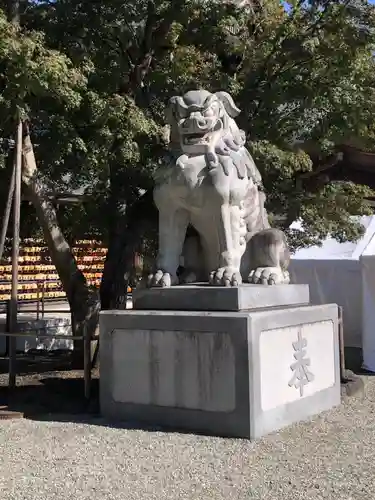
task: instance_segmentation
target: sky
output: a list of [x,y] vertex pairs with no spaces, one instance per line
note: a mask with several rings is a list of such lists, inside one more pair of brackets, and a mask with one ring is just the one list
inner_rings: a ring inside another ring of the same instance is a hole
[[[366,0],[371,4],[375,4],[375,0]],[[289,2],[281,0],[281,3],[285,5],[286,4]]]

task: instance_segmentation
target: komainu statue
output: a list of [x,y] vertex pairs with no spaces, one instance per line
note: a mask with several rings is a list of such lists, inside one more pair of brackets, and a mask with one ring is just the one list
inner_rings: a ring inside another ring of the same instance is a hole
[[[210,285],[225,286],[237,286],[243,282],[265,284],[275,284],[290,283],[287,268],[289,261],[289,253],[284,232],[270,228],[264,204],[265,196],[262,190],[260,174],[251,156],[245,147],[245,133],[236,126],[235,119],[240,112],[230,95],[225,92],[212,93],[202,90],[187,92],[184,96],[171,98],[168,109],[171,159],[170,163],[158,169],[155,176],[154,200],[159,211],[159,249],[155,273],[149,276],[148,285],[167,287],[181,283],[189,283],[197,281],[209,281]],[[177,273],[182,256],[185,256],[184,271],[178,278]],[[186,238],[192,227],[196,236]]]

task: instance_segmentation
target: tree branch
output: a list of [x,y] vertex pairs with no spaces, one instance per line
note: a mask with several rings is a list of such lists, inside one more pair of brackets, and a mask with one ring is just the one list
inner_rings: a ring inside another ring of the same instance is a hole
[[[255,84],[251,87],[258,87],[259,89],[262,80],[266,80],[264,86],[270,90],[273,84],[277,78],[291,69],[305,64],[310,61],[313,57],[306,61],[301,62],[301,61],[294,62],[291,66],[287,67],[290,60],[290,58],[286,57],[283,64],[279,67],[277,71],[271,76],[269,72],[269,64],[272,58],[276,53],[278,44],[287,41],[287,36],[281,39],[282,30],[286,24],[290,24],[295,18],[296,13],[303,4],[303,0],[300,0],[293,14],[288,19],[288,23],[283,23],[279,30],[279,38],[276,39],[271,52],[267,58],[260,75],[257,79]],[[328,12],[328,8],[331,4],[330,0],[326,0],[323,10],[319,14],[318,18],[305,32],[303,37],[299,40],[302,44],[309,36],[313,36],[319,28],[322,21]],[[252,120],[257,116],[264,105],[264,101],[263,100],[258,103],[252,115]],[[345,0],[344,7],[347,5],[350,0]],[[266,72],[269,75],[266,77]]]
[[165,52],[167,49],[166,39],[169,32],[174,21],[180,17],[182,13],[182,6],[184,2],[180,1],[174,1],[172,6],[162,15],[158,15],[155,10],[154,2],[150,1],[148,4],[148,11],[143,40],[140,46],[140,53],[134,69],[130,78],[130,82],[133,92],[144,86],[144,82],[148,75],[153,61],[156,55]]

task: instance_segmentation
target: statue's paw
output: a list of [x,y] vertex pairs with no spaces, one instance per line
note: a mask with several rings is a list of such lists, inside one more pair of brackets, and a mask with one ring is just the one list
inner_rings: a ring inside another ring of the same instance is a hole
[[239,286],[242,282],[242,278],[240,273],[238,270],[228,267],[224,267],[212,272],[211,273],[209,279],[209,284],[216,286]]
[[254,284],[274,285],[281,284],[289,284],[290,280],[288,271],[284,271],[279,267],[259,267],[251,271],[248,278],[248,282]]
[[178,284],[178,280],[177,276],[173,276],[169,273],[164,272],[161,270],[157,270],[155,274],[150,274],[148,277],[148,287],[170,287],[170,286]]

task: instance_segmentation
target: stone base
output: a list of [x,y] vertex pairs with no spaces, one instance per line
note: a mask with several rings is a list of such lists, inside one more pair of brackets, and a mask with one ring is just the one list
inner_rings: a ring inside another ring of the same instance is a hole
[[101,363],[100,394],[102,415],[111,419],[136,421],[158,426],[165,426],[223,436],[230,436],[254,439],[340,404],[340,372],[337,323],[338,313],[336,305],[319,305],[240,312],[103,311],[100,320],[100,357]]
[[[26,319],[21,317],[18,321],[18,331],[24,334],[29,333],[33,333],[30,336],[16,337],[16,348],[17,352],[27,352],[34,349],[52,351],[63,349],[64,350],[73,350],[73,340],[68,338],[66,340],[53,338],[52,335],[65,335],[72,336],[71,321],[67,318],[42,318],[38,320],[31,318]],[[0,354],[4,354],[6,350],[6,336],[0,334]],[[51,335],[51,338],[40,338],[34,335],[38,333],[45,335]],[[5,324],[4,329],[5,332]]]
[[365,391],[365,387],[363,379],[349,370],[345,370],[344,376],[342,376],[341,381],[341,395],[344,399],[346,397],[359,396],[363,396]]
[[133,308],[139,310],[169,310],[192,311],[238,311],[274,307],[280,307],[309,304],[309,286],[302,284],[294,285],[290,284],[270,286],[249,284],[244,284],[237,287],[218,287],[205,284],[190,284],[192,285],[176,286],[163,288],[137,289],[133,291]]

